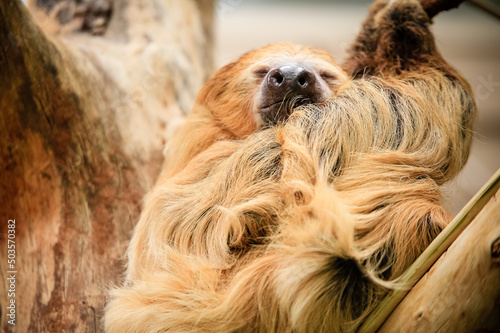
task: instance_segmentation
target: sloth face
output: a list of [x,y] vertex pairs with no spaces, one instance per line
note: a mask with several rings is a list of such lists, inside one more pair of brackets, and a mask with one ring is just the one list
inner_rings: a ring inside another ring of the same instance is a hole
[[282,53],[278,56],[261,59],[260,63],[253,73],[259,83],[260,88],[254,101],[255,112],[264,124],[274,124],[287,119],[295,107],[306,104],[323,102],[333,97],[340,85],[346,81],[347,77],[327,53],[310,48],[278,44],[274,47],[283,47]]
[[246,53],[236,61],[227,65],[218,71],[207,83],[200,93],[198,103],[209,108],[216,121],[238,136],[243,137],[263,127],[275,124],[286,120],[297,106],[313,103],[323,102],[333,97],[340,86],[348,80],[347,76],[328,53],[308,47],[287,43],[269,45]]

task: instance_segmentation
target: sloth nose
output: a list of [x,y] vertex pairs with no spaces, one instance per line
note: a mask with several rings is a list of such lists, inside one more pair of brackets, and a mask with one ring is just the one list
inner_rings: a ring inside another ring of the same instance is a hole
[[286,121],[296,106],[317,102],[321,96],[321,92],[314,73],[298,65],[294,64],[272,69],[267,75],[262,84],[261,105],[261,117],[264,122],[268,124],[276,124],[281,121]]
[[290,98],[299,95],[306,96],[310,96],[314,94],[316,89],[316,79],[313,73],[303,67],[295,65],[287,65],[270,71],[267,78],[267,85],[270,92],[277,98]]

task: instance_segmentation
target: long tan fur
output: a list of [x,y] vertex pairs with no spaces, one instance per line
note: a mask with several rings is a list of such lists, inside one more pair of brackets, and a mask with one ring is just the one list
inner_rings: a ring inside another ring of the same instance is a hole
[[454,177],[464,165],[468,157],[475,106],[469,85],[444,60],[436,50],[433,37],[428,29],[429,20],[418,2],[400,0],[389,3],[378,1],[374,5],[343,66],[353,79],[345,83],[328,103],[297,108],[286,123],[259,131],[241,140],[218,140],[196,155],[174,176],[161,178],[147,200],[145,208],[131,241],[126,285],[112,291],[105,319],[106,331],[115,332],[352,332],[392,286],[397,286],[397,279],[449,221],[450,217],[441,204],[442,197],[439,186]]

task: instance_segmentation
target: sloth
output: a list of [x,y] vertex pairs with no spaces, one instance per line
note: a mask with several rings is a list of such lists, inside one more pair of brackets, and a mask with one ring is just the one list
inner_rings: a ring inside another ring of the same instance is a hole
[[162,178],[169,178],[185,167],[191,159],[217,141],[242,139],[262,128],[287,120],[294,107],[311,103],[320,103],[331,99],[341,85],[347,81],[347,76],[331,55],[324,51],[289,43],[278,43],[268,45],[259,49],[248,52],[235,61],[225,66],[215,73],[202,88],[197,97],[193,108],[184,125],[167,145],[166,164],[163,169]]
[[[328,77],[321,78],[321,67],[315,67],[313,74],[323,84],[318,93],[282,112],[275,104],[284,105],[288,97],[266,98],[265,79],[257,85],[229,85],[219,91],[216,83],[213,91],[220,96],[249,96],[244,89],[253,88],[252,107],[237,106],[233,112],[252,125],[229,131],[231,122],[215,115],[226,99],[207,98],[214,103],[201,102],[207,110],[198,112],[211,119],[192,126],[200,130],[198,140],[206,130],[211,143],[182,156],[182,167],[164,173],[148,197],[128,250],[127,278],[124,285],[113,290],[105,315],[105,328],[110,332],[354,332],[391,289],[400,287],[399,278],[451,219],[442,205],[441,185],[456,176],[468,159],[476,106],[469,84],[445,61],[436,48],[428,14],[417,0],[376,1],[349,51],[341,71],[335,72],[335,84],[328,84]],[[268,66],[264,77],[272,77],[276,66]],[[253,75],[253,67],[236,72]],[[210,95],[210,82],[200,94]],[[251,66],[252,61],[243,60],[241,66]],[[220,128],[233,134],[221,134]]]

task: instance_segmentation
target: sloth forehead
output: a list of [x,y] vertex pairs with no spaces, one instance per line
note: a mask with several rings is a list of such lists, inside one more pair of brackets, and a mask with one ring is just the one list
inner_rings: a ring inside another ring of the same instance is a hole
[[342,77],[347,77],[343,70],[334,62],[326,60],[322,57],[317,56],[313,54],[299,54],[289,55],[283,54],[285,55],[275,55],[257,58],[246,66],[243,66],[239,77],[251,79],[251,73],[262,71],[268,71],[272,69],[292,65],[296,65],[314,72],[318,75],[320,75],[325,72],[329,73],[334,76],[341,78]]
[[[325,74],[342,80],[348,77],[331,55],[324,51],[310,47],[289,43],[280,43],[276,44],[271,44],[255,50],[247,52],[234,62],[221,69],[218,74],[220,78],[239,85],[246,83],[253,84],[260,81],[267,72],[272,69],[290,65],[295,65],[303,67],[319,75]],[[257,76],[257,81],[254,80]]]
[[272,68],[280,67],[289,64],[294,64],[301,65],[305,67],[309,67],[313,66],[318,67],[332,67],[336,66],[336,64],[325,60],[313,54],[298,54],[294,55],[275,55],[264,57],[258,58],[254,64],[249,67],[264,66],[268,66]]
[[320,66],[337,66],[337,65],[333,57],[324,51],[310,47],[289,43],[274,43],[249,52],[240,57],[238,62],[247,68],[256,65],[278,66],[284,63],[293,63],[312,64]]
[[319,74],[326,71],[336,75],[344,76],[342,69],[334,61],[328,61],[322,57],[311,54],[296,54],[292,55],[288,54],[274,54],[272,55],[263,55],[246,59],[238,64],[239,70],[236,70],[241,78],[246,78],[251,79],[251,74],[255,72],[260,72],[291,65],[295,65],[303,67],[309,70],[314,71]]

